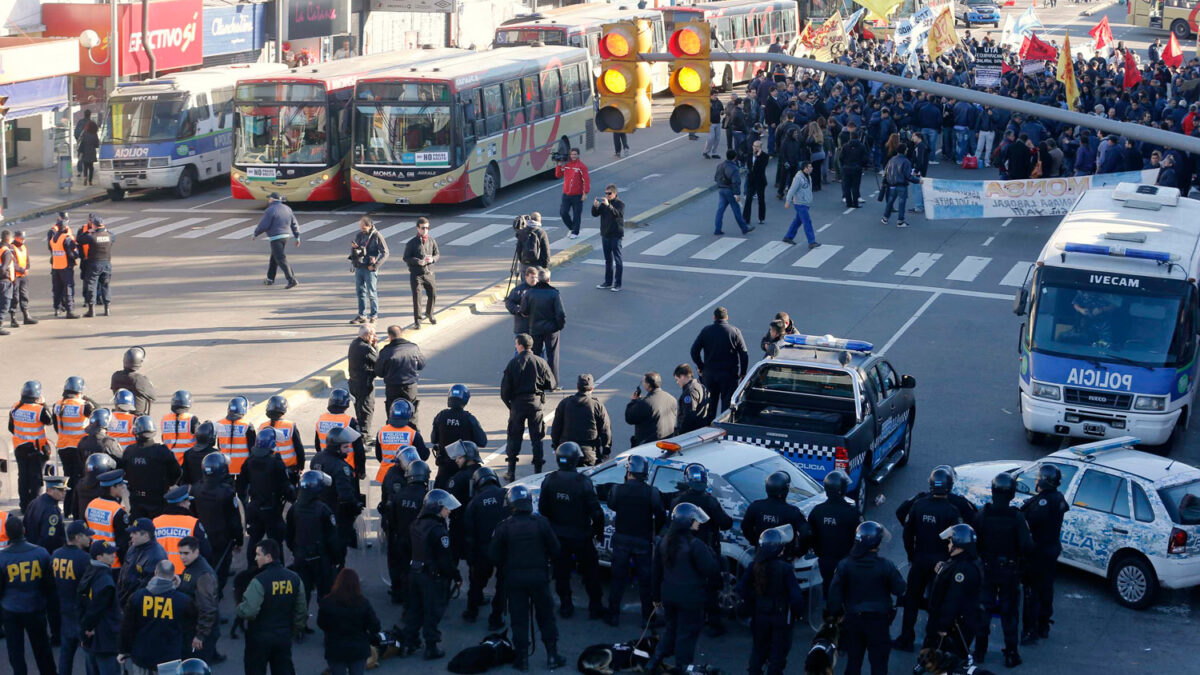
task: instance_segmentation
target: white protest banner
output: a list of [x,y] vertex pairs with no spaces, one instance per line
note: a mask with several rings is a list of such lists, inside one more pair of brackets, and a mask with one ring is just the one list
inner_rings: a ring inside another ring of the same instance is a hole
[[1024,60],[1022,63],[1022,72],[1025,74],[1035,74],[1044,72],[1045,68],[1045,61],[1037,60]]
[[925,206],[925,217],[931,219],[961,219],[1027,217],[1065,215],[1080,195],[1088,189],[1100,187],[1114,187],[1121,182],[1153,184],[1157,177],[1158,169],[1143,170],[1086,176],[1013,180],[950,180],[924,177],[921,184]]
[[981,47],[976,51],[974,65],[976,86],[985,88],[999,86],[1003,68],[1003,57],[999,47]]

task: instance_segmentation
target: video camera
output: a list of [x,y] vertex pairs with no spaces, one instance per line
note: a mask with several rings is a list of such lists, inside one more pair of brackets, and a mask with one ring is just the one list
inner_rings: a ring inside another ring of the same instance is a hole
[[512,228],[515,233],[519,232],[528,225],[529,221],[528,216],[524,215],[517,215],[512,222]]

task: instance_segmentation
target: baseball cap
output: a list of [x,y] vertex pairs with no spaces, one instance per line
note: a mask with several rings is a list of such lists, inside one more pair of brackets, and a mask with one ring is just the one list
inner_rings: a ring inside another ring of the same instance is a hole
[[98,482],[101,487],[111,487],[125,482],[125,472],[121,469],[117,469],[103,473],[98,476]]
[[89,548],[89,553],[92,558],[96,558],[104,554],[113,553],[117,553],[117,549],[111,542],[105,541],[94,541]]
[[148,518],[137,518],[128,528],[128,532],[144,532],[153,534],[155,530],[152,520]]
[[77,520],[68,524],[66,531],[68,538],[72,538],[80,534],[86,534],[90,536],[94,535],[94,531],[90,529],[85,521]]

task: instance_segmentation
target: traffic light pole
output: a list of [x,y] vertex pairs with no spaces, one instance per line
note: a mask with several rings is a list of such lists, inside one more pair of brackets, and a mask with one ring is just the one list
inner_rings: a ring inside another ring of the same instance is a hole
[[[777,63],[815,70],[835,75],[879,82],[884,84],[993,107],[1105,132],[1140,141],[1193,153],[1200,154],[1200,138],[1131,123],[1127,123],[966,88],[962,88],[926,80],[909,78],[778,53],[735,53],[712,51],[711,61],[744,61]],[[675,57],[669,53],[644,53],[640,57],[647,62],[674,61]]]

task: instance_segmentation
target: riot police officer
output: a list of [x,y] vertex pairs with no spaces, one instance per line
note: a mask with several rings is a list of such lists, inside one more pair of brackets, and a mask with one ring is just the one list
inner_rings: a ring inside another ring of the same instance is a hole
[[593,484],[588,478],[576,470],[583,456],[580,446],[568,441],[557,448],[555,454],[557,470],[548,474],[542,484],[538,502],[538,511],[551,525],[560,544],[560,553],[554,561],[556,588],[560,601],[559,615],[565,619],[573,616],[574,608],[570,579],[571,572],[577,564],[589,599],[589,617],[596,620],[603,617],[602,595],[598,577],[598,558],[592,537],[603,533],[604,514]]
[[392,466],[397,462],[397,454],[405,448],[413,448],[421,459],[428,459],[430,453],[420,433],[411,422],[414,411],[412,403],[405,398],[398,398],[392,403],[388,419],[378,432],[375,447],[375,455],[380,464],[374,479],[376,482],[383,483]]
[[[120,442],[108,434],[108,428],[112,420],[112,412],[104,407],[93,412],[85,429],[85,436],[80,440],[78,449],[81,461],[86,462],[92,455],[99,454],[107,455],[114,460],[114,468],[120,468],[123,452],[123,448]],[[87,504],[84,500],[79,499],[77,503]]]
[[[949,487],[951,491],[946,498],[959,510],[962,522],[967,523],[973,522],[977,509],[966,497],[952,492],[956,477],[956,473],[951,465],[937,465],[932,471],[943,471],[949,475]],[[908,515],[916,501],[931,495],[926,491],[921,491],[904,501],[896,510],[896,516],[902,526],[905,524]]]
[[50,554],[43,548],[25,541],[23,521],[11,514],[4,525],[9,545],[0,551],[0,592],[0,607],[4,614],[8,660],[15,673],[26,672],[25,645],[27,638],[40,673],[55,673],[56,668],[47,630],[47,599],[55,595],[55,583],[51,571]]
[[792,542],[793,534],[790,524],[765,530],[760,536],[753,563],[749,565],[738,582],[737,590],[751,616],[751,631],[753,638],[748,670],[749,675],[761,675],[763,666],[767,665],[767,675],[783,675],[792,643],[793,619],[804,615],[803,594],[795,577],[794,567],[782,557],[786,546]]
[[1022,504],[1021,509],[1030,529],[1034,546],[1026,573],[1024,592],[1024,623],[1021,644],[1030,644],[1049,637],[1050,627],[1052,623],[1054,587],[1057,559],[1061,552],[1061,533],[1063,518],[1069,507],[1059,489],[1062,479],[1061,471],[1053,464],[1046,463],[1039,466],[1035,489],[1037,494]]
[[688,502],[676,507],[671,514],[671,520],[667,533],[657,541],[653,554],[652,593],[656,607],[661,606],[665,615],[664,633],[650,661],[645,668],[646,672],[654,673],[666,657],[674,655],[678,671],[687,672],[694,659],[697,640],[702,627],[703,613],[707,588],[720,582],[720,570],[717,559],[707,545],[695,537],[695,531],[710,518],[704,511]]
[[[411,546],[410,527],[419,515],[426,495],[429,490],[430,468],[424,460],[416,459],[407,464],[406,474],[402,468],[404,459],[391,469],[385,482],[382,500],[378,508],[381,515],[383,528],[388,538],[387,561],[391,584],[390,593],[393,603],[400,604],[404,602],[407,594],[411,559]],[[398,473],[403,474],[403,478],[396,478]]]
[[283,462],[287,470],[289,480],[295,487],[306,462],[305,448],[301,436],[297,431],[296,422],[283,419],[288,411],[288,401],[284,396],[274,395],[268,401],[266,408],[267,421],[262,423],[257,430],[260,435],[267,427],[275,429],[275,438],[274,451]]
[[975,644],[975,663],[981,663],[986,655],[989,639],[991,616],[997,609],[1000,614],[1005,643],[1004,655],[1006,668],[1016,667],[1022,662],[1018,652],[1018,641],[1020,602],[1020,572],[1024,561],[1034,548],[1028,526],[1019,510],[1011,505],[1016,489],[1016,481],[1010,473],[1003,472],[994,477],[991,485],[992,501],[984,506],[976,515],[974,526],[979,538],[978,551],[983,567],[983,604],[979,629]]
[[878,555],[878,551],[883,541],[884,529],[878,522],[866,521],[857,526],[850,554],[836,565],[829,588],[826,609],[827,616],[843,616],[840,647],[847,651],[846,675],[860,675],[865,653],[869,657],[872,675],[886,675],[888,671],[888,659],[890,652],[889,629],[894,613],[893,596],[898,600],[906,593],[906,584],[895,565],[889,560]]
[[195,444],[185,452],[181,469],[181,477],[180,482],[186,484],[197,484],[203,480],[204,472],[203,468],[205,459],[209,454],[216,453],[220,454],[216,446],[216,426],[210,421],[204,421],[198,425],[194,434]]
[[591,466],[607,457],[611,449],[612,442],[611,423],[607,411],[602,402],[593,396],[594,382],[592,374],[584,373],[577,378],[577,394],[562,399],[557,406],[550,432],[552,446],[557,447],[564,442],[574,442],[579,445],[584,456],[582,464]]
[[[505,503],[506,494],[496,473],[488,467],[480,467],[473,474],[470,500],[464,511],[463,524],[464,550],[469,569],[469,588],[467,596],[467,606],[461,617],[469,623],[476,621],[479,607],[484,604],[484,589],[495,568],[488,555],[488,546],[497,525],[508,516],[509,510]],[[502,585],[498,583],[488,624],[491,631],[499,630],[503,624],[503,614],[505,603]]]
[[285,504],[295,501],[295,493],[286,466],[275,450],[277,435],[275,427],[265,426],[258,432],[253,449],[236,480],[236,488],[239,496],[246,505],[246,526],[249,539],[247,543],[247,567],[252,562],[254,546],[265,536],[281,542],[285,534],[283,511]]
[[357,548],[357,539],[354,523],[362,509],[356,483],[354,469],[345,461],[348,454],[356,451],[355,446],[361,441],[361,435],[349,426],[332,428],[326,436],[327,442],[310,463],[310,468],[324,473],[331,478],[331,482],[320,491],[320,497],[335,514],[340,538],[345,548]]
[[11,410],[7,427],[13,441],[13,456],[17,462],[19,506],[23,511],[40,491],[43,469],[49,457],[49,443],[45,428],[52,426],[53,420],[50,407],[43,402],[41,382],[31,380],[23,384],[19,400]]
[[445,489],[457,469],[454,461],[445,455],[444,449],[457,441],[472,441],[477,447],[486,447],[488,442],[487,436],[476,417],[466,410],[471,394],[469,388],[462,384],[455,384],[450,388],[447,399],[447,407],[438,413],[433,420],[430,440],[435,449],[437,473],[434,488]]
[[[731,530],[733,523],[732,518],[708,491],[708,470],[702,465],[695,462],[684,467],[683,476],[688,488],[678,495],[671,505],[672,509],[682,503],[692,503],[710,515],[708,522],[702,524],[695,535],[706,542],[720,561],[720,544],[721,532]],[[721,615],[718,600],[719,589],[713,586],[710,590],[705,612],[710,636],[717,637],[725,633],[725,629],[721,622]]]
[[[474,442],[470,441],[456,441],[445,448],[444,452],[455,464],[457,469],[447,484],[446,488],[461,504],[468,504],[471,498],[474,474],[481,467],[482,459]],[[463,524],[465,508],[452,513],[450,517],[450,527],[452,546],[452,554],[457,562],[464,557],[465,534]]]
[[516,485],[508,489],[506,501],[513,515],[497,525],[489,546],[489,557],[500,569],[499,578],[504,588],[513,629],[513,645],[516,653],[515,668],[523,672],[529,671],[530,635],[530,616],[535,615],[546,648],[548,668],[555,669],[565,664],[565,660],[557,651],[558,630],[553,612],[553,602],[549,589],[549,570],[551,562],[560,556],[560,545],[551,525],[543,516],[533,513],[533,503],[529,489],[522,485]]
[[902,651],[912,651],[915,639],[915,627],[918,610],[926,594],[926,590],[934,577],[937,564],[947,559],[947,548],[941,537],[942,532],[954,525],[962,522],[961,511],[948,499],[953,481],[953,473],[940,466],[934,468],[929,477],[929,495],[916,500],[903,523],[903,542],[911,566],[907,578],[907,594],[905,598],[901,633],[893,642],[893,647]]
[[87,457],[84,462],[85,474],[77,484],[75,489],[76,507],[76,512],[80,514],[80,518],[86,518],[86,507],[94,499],[101,496],[104,491],[99,484],[99,476],[117,468],[117,461],[109,454],[94,454]]
[[212,548],[213,558],[209,561],[216,570],[218,582],[218,592],[222,593],[227,580],[234,551],[242,549],[244,533],[240,511],[241,505],[228,472],[228,458],[220,452],[212,452],[204,457],[202,464],[203,478],[191,488],[195,515],[206,530]]
[[352,398],[347,390],[339,388],[331,391],[327,404],[327,412],[321,414],[316,422],[314,438],[314,452],[319,453],[326,449],[328,433],[339,427],[348,428],[359,434],[353,442],[352,450],[343,454],[345,460],[355,472],[356,477],[360,480],[365,477],[365,442],[359,429],[357,419],[345,411],[352,405]]
[[811,536],[805,514],[797,507],[787,502],[791,481],[790,475],[782,470],[769,475],[764,481],[766,497],[752,502],[747,509],[742,522],[743,535],[751,542],[757,542],[764,530],[786,524],[792,524],[794,537],[784,554],[790,559],[804,555],[809,548]]
[[817,555],[824,594],[828,597],[830,584],[838,563],[848,555],[853,547],[858,526],[863,521],[862,514],[845,500],[850,478],[841,469],[827,473],[823,481],[826,500],[813,508],[808,517],[813,549]]
[[410,584],[404,618],[403,640],[405,654],[414,653],[419,645],[418,634],[424,641],[424,660],[441,659],[446,653],[437,646],[442,637],[438,626],[444,614],[451,591],[450,582],[461,584],[461,576],[451,555],[450,537],[447,522],[450,513],[461,506],[457,499],[447,491],[434,489],[426,495],[420,515],[410,529],[412,555]]
[[968,657],[968,649],[976,635],[976,631],[982,582],[982,573],[976,551],[977,541],[975,532],[969,524],[955,524],[939,535],[949,550],[949,559],[939,563],[931,586],[929,598],[929,618],[924,645],[952,653],[964,659]]
[[169,487],[177,483],[181,474],[181,469],[172,452],[167,446],[156,442],[157,425],[151,416],[141,415],[134,420],[133,431],[136,437],[135,444],[127,449],[124,456],[126,475],[130,490],[130,509],[132,518],[154,518],[161,514],[165,504],[164,496]]
[[641,603],[641,616],[643,624],[651,619],[653,606],[651,573],[654,538],[666,521],[665,501],[658,489],[647,484],[649,464],[645,457],[633,454],[629,459],[624,483],[612,486],[607,497],[607,504],[614,513],[614,528],[612,538],[612,570],[608,608],[605,618],[609,625],[617,626],[625,589],[632,575],[636,575]]
[[328,594],[334,580],[334,567],[344,564],[345,550],[339,537],[335,514],[328,505],[319,498],[320,493],[332,482],[329,476],[316,470],[308,470],[301,475],[299,495],[294,505],[288,512],[286,520],[286,542],[293,555],[295,570],[304,582],[306,605],[314,589],[320,598]]

